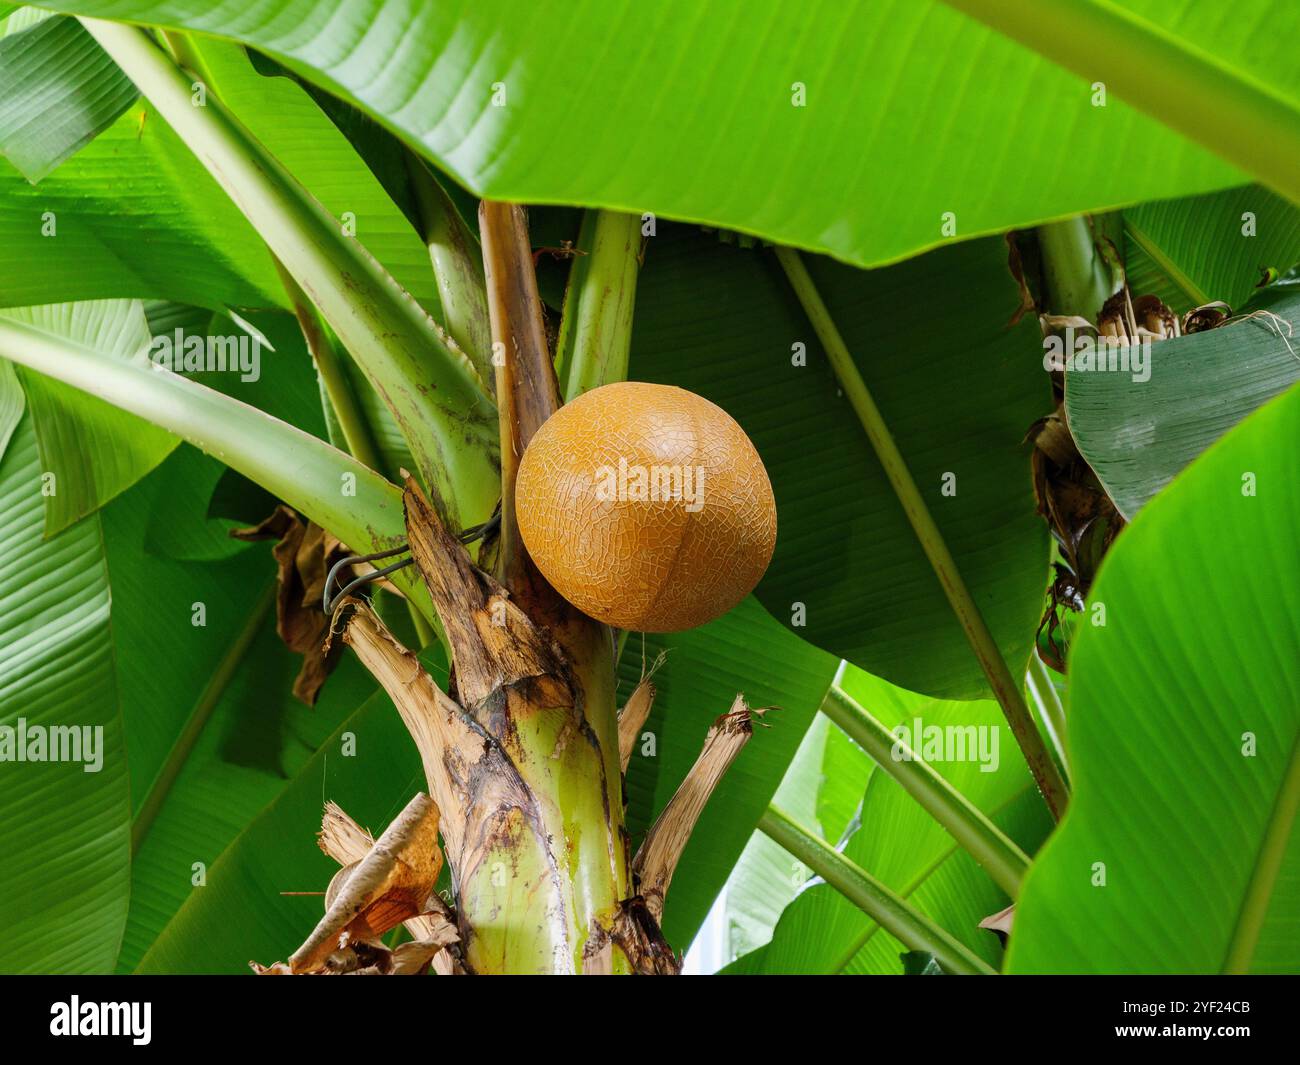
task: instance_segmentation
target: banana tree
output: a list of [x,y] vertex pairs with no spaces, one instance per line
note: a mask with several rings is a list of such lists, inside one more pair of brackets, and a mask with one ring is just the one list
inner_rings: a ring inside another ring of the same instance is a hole
[[[0,900],[13,928],[0,958],[4,971],[205,971],[417,973],[676,973],[701,924],[737,930],[713,964],[737,972],[1290,971],[1297,967],[1294,827],[1300,804],[1300,584],[1288,543],[1300,511],[1284,458],[1300,430],[1294,269],[1300,261],[1300,84],[1283,46],[1298,16],[1283,4],[1252,0],[1231,26],[1179,3],[884,3],[806,12],[768,0],[739,9],[591,2],[530,8],[552,39],[508,5],[278,0],[239,12],[186,0],[85,0],[0,10],[0,484],[6,561],[0,565]],[[673,495],[636,494],[638,461],[678,472]],[[578,78],[555,69],[556,54],[591,58]],[[899,101],[946,99],[901,123]]]

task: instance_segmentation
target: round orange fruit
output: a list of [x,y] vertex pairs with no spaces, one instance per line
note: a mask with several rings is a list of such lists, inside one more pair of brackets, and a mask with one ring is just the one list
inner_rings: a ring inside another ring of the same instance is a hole
[[776,539],[776,508],[770,481],[756,449],[736,421],[710,401],[678,387],[626,381],[588,391],[552,415],[531,440],[518,469],[515,499],[517,519],[525,545],[542,574],[562,596],[591,617],[621,629],[652,632],[680,631],[701,625],[731,610],[753,589],[769,565]]

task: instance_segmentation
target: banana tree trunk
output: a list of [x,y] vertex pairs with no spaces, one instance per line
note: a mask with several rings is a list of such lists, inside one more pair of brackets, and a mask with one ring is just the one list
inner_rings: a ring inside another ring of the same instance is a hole
[[444,694],[363,602],[350,601],[342,635],[393,697],[421,749],[431,793],[442,814],[441,832],[452,875],[465,966],[477,974],[630,972],[646,943],[659,944],[657,924],[648,932],[629,914],[630,859],[623,824],[622,776],[616,711],[613,632],[567,604],[542,578],[525,551],[515,519],[514,479],[517,463],[533,434],[559,405],[558,388],[543,325],[523,210],[512,205],[484,203],[481,220],[503,454],[500,529],[481,549],[477,566],[414,481],[408,480],[403,498],[409,547],[444,629],[453,662],[452,680]]

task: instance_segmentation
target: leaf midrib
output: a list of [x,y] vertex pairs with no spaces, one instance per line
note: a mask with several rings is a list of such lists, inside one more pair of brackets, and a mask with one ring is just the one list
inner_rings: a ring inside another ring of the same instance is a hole
[[1293,742],[1287,767],[1251,871],[1250,877],[1221,971],[1230,974],[1243,974],[1249,971],[1300,807],[1300,731]]
[[1186,273],[1182,271],[1144,231],[1126,216],[1124,223],[1126,231],[1138,246],[1152,259],[1177,287],[1193,301],[1194,305],[1199,307],[1211,302],[1210,297],[1197,286]]

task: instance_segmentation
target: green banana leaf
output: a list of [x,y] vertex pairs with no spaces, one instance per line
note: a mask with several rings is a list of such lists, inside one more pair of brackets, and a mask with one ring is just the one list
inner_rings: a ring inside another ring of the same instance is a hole
[[216,561],[236,556],[248,550],[248,543],[231,537],[230,532],[241,524],[233,520],[221,518],[209,519],[208,509],[217,486],[228,468],[188,444],[181,444],[157,470],[155,476],[162,486],[156,493],[140,549],[147,553],[184,561]]
[[[110,594],[99,517],[89,517],[49,540],[44,539],[44,504],[36,439],[30,415],[21,421],[0,464],[0,674],[0,852],[0,909],[7,931],[0,946],[0,973],[85,973],[111,970],[127,915],[129,884],[130,800],[123,730],[109,613]],[[18,761],[21,721],[33,735],[46,736],[45,755],[53,754],[56,728],[77,730],[82,761]]]
[[[255,640],[179,770],[133,859],[131,904],[117,970],[131,971],[165,932],[172,920],[204,888],[193,885],[194,863],[203,862],[211,886],[214,867],[231,845],[282,795],[334,731],[377,687],[355,658],[344,658],[321,692],[315,707],[302,705],[289,693],[300,662],[277,640],[273,616],[264,615]],[[322,778],[319,770],[304,788],[319,797]],[[320,890],[318,883],[284,890]],[[303,829],[307,843],[313,843],[311,825]],[[175,709],[190,711],[190,704],[174,703]],[[351,796],[335,795],[347,807]],[[126,713],[128,732],[133,725],[132,714]]]
[[1300,379],[1300,333],[1293,329],[1300,320],[1300,289],[1285,284],[1269,291],[1252,304],[1258,314],[1225,327],[1152,343],[1147,365],[1138,373],[1130,362],[1129,371],[1071,370],[1066,374],[1066,409],[1071,430],[1081,452],[1121,512],[1130,519],[1206,448],[1250,413]]
[[4,456],[10,440],[20,421],[25,408],[25,398],[14,364],[4,361],[0,363],[0,459]]
[[366,162],[303,88],[288,77],[261,75],[244,49],[227,41],[197,37],[186,42],[212,82],[211,90],[233,111],[263,145],[336,217],[352,225],[356,239],[439,321],[443,317],[427,248]]
[[0,38],[0,151],[33,185],[115,121],[137,98],[136,88],[74,19],[50,18],[20,34],[7,34]]
[[[46,534],[51,537],[100,507],[163,461],[180,442],[177,437],[80,390],[21,367],[17,371],[24,386],[40,449],[43,473],[52,478],[45,496]],[[118,300],[9,309],[0,314],[95,350],[105,357],[132,363],[148,363],[150,334],[139,302]]]
[[[837,840],[853,827],[863,796],[863,783],[871,773],[871,760],[827,717],[818,713],[813,720],[771,803],[830,840]],[[730,956],[752,951],[769,941],[784,909],[793,901],[808,878],[809,870],[771,839],[758,830],[750,837],[725,886],[720,914],[716,905],[710,916],[721,921],[727,950]]]
[[[649,244],[639,283],[630,377],[682,386],[713,400],[735,417],[754,441],[772,480],[779,516],[776,555],[756,594],[767,609],[796,634],[900,686],[942,697],[977,697],[987,692],[986,680],[907,518],[784,275],[767,251],[729,245],[686,227],[662,227]],[[1023,672],[1038,619],[1048,566],[1048,534],[1035,512],[1025,432],[1052,404],[1038,326],[1031,314],[1009,327],[1020,297],[1002,240],[992,239],[949,247],[884,270],[864,272],[824,260],[809,260],[810,269],[1012,673]],[[955,495],[942,492],[946,474],[955,475]],[[798,346],[806,347],[806,365],[794,365]]]
[[286,299],[259,237],[156,113],[142,101],[35,187],[10,164],[0,160],[0,227],[7,236],[0,248],[0,303],[11,306],[122,297],[167,299],[210,306],[286,306]]
[[1105,605],[1105,626],[1083,625],[1072,653],[1068,703],[1069,753],[1075,789],[1067,817],[1032,867],[1020,897],[1007,964],[1011,972],[1173,973],[1294,972],[1300,969],[1300,850],[1295,829],[1300,799],[1300,563],[1293,546],[1300,509],[1293,457],[1300,434],[1300,388],[1294,387],[1243,421],[1203,454],[1139,515],[1111,549],[1091,593],[1091,603]]
[[[145,308],[154,335],[170,336],[178,326],[187,334],[218,337],[256,336],[260,342],[256,379],[246,381],[241,374],[217,371],[186,373],[187,377],[250,404],[322,439],[327,436],[320,389],[298,323],[289,313],[275,311],[251,311],[237,322],[226,315],[174,304],[150,303]],[[144,541],[144,550],[174,559],[200,561],[228,558],[241,552],[249,545],[228,535],[232,528],[256,523],[269,514],[275,503],[268,496],[259,512],[250,512],[241,520],[209,520],[210,505],[217,485],[231,473],[226,466],[184,443],[161,466],[158,475],[167,485],[156,493]]]
[[[218,852],[209,856],[204,886],[189,887],[184,901],[161,929],[134,971],[162,973],[245,973],[250,959],[266,964],[286,958],[302,943],[323,914],[322,897],[295,893],[323,892],[337,868],[318,848],[316,840],[324,800],[333,799],[377,837],[415,792],[426,788],[415,747],[388,698],[380,692],[347,716],[310,757],[289,776],[278,795]],[[169,871],[189,886],[188,867]],[[150,874],[160,877],[168,871],[154,864]],[[220,791],[206,793],[209,803],[219,797]],[[184,855],[176,853],[171,860],[177,864]],[[195,801],[204,794],[196,789]]]
[[[176,481],[194,468],[192,463],[176,468],[173,460],[187,456],[211,462],[188,446],[101,513],[114,596],[113,625],[132,778],[136,847],[131,869],[131,905],[116,967],[131,971],[199,889],[193,882],[195,862],[208,870],[261,813],[272,805],[339,724],[376,690],[374,681],[351,656],[343,656],[312,709],[300,704],[290,693],[300,660],[285,648],[278,637],[269,595],[276,570],[267,545],[246,546],[236,557],[201,563],[146,549],[160,511],[204,543],[231,523],[206,518],[210,503],[203,491],[175,492]],[[313,399],[308,365],[280,366],[273,375],[285,407]],[[204,625],[193,625],[194,609],[202,603]]]
[[1300,260],[1300,210],[1263,186],[1249,185],[1201,196],[1143,204],[1123,211],[1125,254],[1131,291],[1136,295],[1155,293],[1179,314],[1213,301],[1223,301],[1238,311],[1265,278],[1285,273]]
[[[170,300],[210,309],[288,307],[288,298],[262,240],[183,143],[147,103],[141,100],[79,153],[33,188],[10,163],[0,161],[0,225],[8,236],[0,250],[0,304],[13,305],[124,297]],[[440,310],[426,248],[350,144],[300,87],[287,78],[259,75],[242,49],[225,42],[204,41],[195,48],[222,99],[229,101],[253,132],[330,211],[353,226],[357,238],[435,318]]]
[[[1206,191],[1243,181],[1241,172],[1113,97],[1095,108],[1088,84],[942,4],[912,0],[808,8],[770,0],[729,0],[704,6],[685,0],[648,6],[631,0],[550,0],[521,11],[507,0],[449,3],[361,0],[341,9],[334,0],[272,0],[239,10],[192,0],[65,0],[48,6],[85,15],[178,27],[242,40],[363,108],[478,194],[499,199],[598,206],[726,226],[868,266],[895,261],[943,242],[1126,203]],[[1294,97],[1297,77],[1275,42],[1294,36],[1295,12],[1284,5],[1251,0],[1248,14],[1271,14],[1267,42],[1230,32],[1215,34],[1215,60]],[[1164,0],[1155,13],[1177,48],[1199,47],[1198,20],[1187,5]]]
[[0,26],[0,36],[16,35],[32,28],[43,21],[56,17],[53,12],[26,5],[18,5],[0,4],[0,19],[4,20]]

